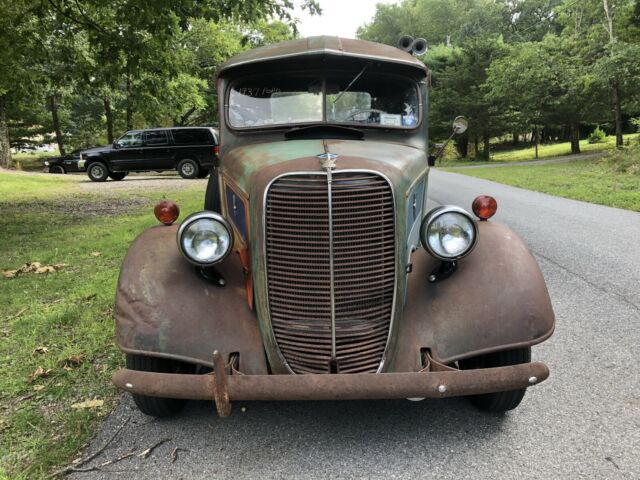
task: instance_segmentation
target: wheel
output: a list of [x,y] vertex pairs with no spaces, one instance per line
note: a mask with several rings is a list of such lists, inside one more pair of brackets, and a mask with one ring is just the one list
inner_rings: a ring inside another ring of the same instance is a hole
[[210,173],[209,170],[203,169],[201,169],[197,176],[198,179],[202,179],[206,178],[209,174]]
[[[483,368],[489,368],[514,365],[531,362],[531,347],[526,347],[517,349],[497,352],[484,355],[461,361],[459,363],[460,368],[464,370]],[[516,408],[521,402],[526,392],[526,388],[523,389],[470,396],[468,397],[474,406],[482,410],[490,412],[505,412]]]
[[190,159],[185,159],[180,161],[177,168],[179,173],[183,178],[188,179],[193,179],[197,177],[199,173],[200,169],[198,165],[194,160]]
[[108,170],[105,164],[97,161],[90,164],[88,168],[87,173],[89,177],[92,181],[99,182],[104,182],[107,178],[109,174]]
[[128,172],[111,172],[108,177],[115,181],[119,181],[124,179],[128,174]]
[[54,174],[65,174],[66,172],[63,166],[59,165],[54,165],[50,167],[49,172],[49,173]]
[[[167,373],[195,373],[195,369],[192,365],[178,361],[161,358],[144,356],[140,355],[126,354],[126,364],[128,369],[148,372]],[[134,401],[141,412],[147,415],[157,417],[165,417],[174,415],[180,412],[188,400],[145,396],[143,395],[132,394]]]

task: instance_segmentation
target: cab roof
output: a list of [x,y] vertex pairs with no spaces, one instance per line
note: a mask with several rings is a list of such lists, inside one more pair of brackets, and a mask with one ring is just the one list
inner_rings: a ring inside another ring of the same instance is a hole
[[426,76],[427,70],[426,66],[412,55],[395,47],[368,41],[329,36],[316,36],[282,42],[245,51],[231,58],[219,68],[218,75],[222,76],[230,70],[242,66],[263,62],[291,59],[298,57],[322,56],[347,57],[380,61],[400,64],[418,69]]

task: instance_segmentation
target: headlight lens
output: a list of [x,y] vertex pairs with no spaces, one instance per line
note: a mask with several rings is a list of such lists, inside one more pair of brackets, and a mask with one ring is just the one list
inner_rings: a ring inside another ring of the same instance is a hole
[[433,210],[424,218],[421,228],[421,240],[423,245],[432,256],[447,261],[459,259],[469,254],[473,249],[476,243],[478,234],[477,225],[469,213],[458,207],[440,207]]
[[184,220],[179,229],[177,235],[178,247],[187,260],[197,265],[204,266],[209,266],[220,262],[228,255],[233,246],[233,235],[230,226],[222,216],[213,212],[200,212],[191,215]]

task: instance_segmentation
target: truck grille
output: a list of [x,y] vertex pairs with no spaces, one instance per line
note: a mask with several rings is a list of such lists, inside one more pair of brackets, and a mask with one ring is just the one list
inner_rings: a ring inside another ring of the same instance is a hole
[[[273,331],[280,350],[292,371],[296,373],[328,373],[332,353],[330,244],[328,187],[326,174],[286,175],[273,182],[267,192],[265,210],[266,259],[269,307]],[[359,172],[333,173],[332,191],[335,323],[336,327],[336,362],[339,373],[377,372],[382,360],[389,333],[393,307],[395,283],[395,231],[394,202],[391,187],[385,179],[376,174]]]

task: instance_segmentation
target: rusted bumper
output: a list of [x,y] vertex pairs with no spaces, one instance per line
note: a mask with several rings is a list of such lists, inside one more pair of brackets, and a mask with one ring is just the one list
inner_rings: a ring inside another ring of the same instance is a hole
[[230,401],[249,401],[262,400],[271,401],[391,399],[414,398],[440,398],[480,394],[526,388],[548,379],[549,371],[545,364],[537,362],[503,367],[472,370],[460,370],[401,373],[284,375],[232,375],[220,374],[192,375],[153,373],[121,369],[114,373],[113,382],[118,388],[136,394],[161,397],[203,400],[214,400],[220,415],[225,416],[230,413]]

